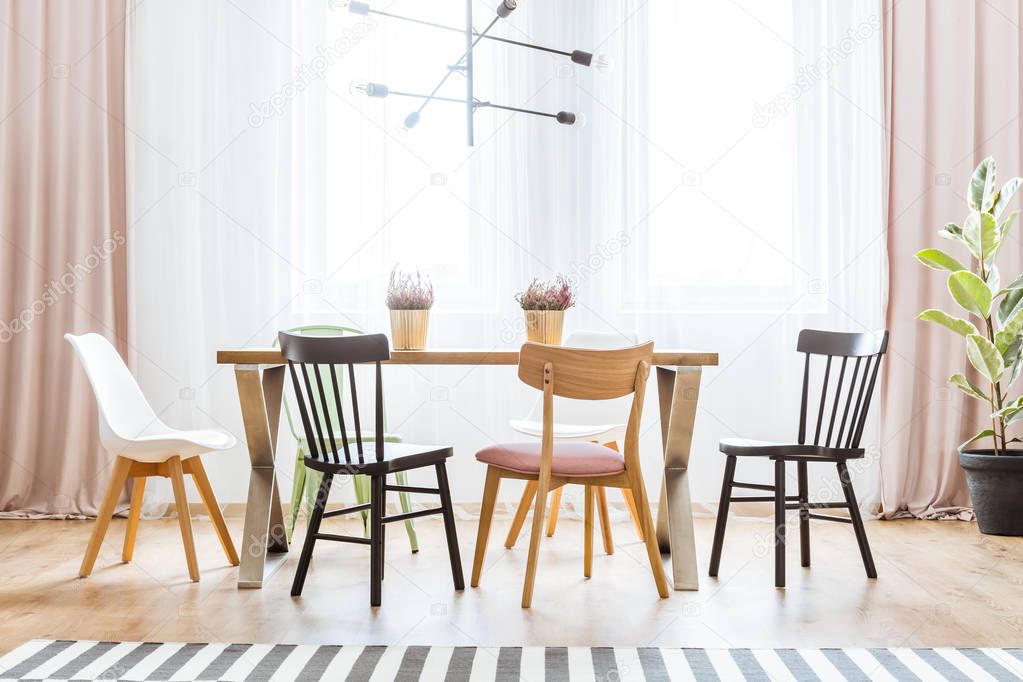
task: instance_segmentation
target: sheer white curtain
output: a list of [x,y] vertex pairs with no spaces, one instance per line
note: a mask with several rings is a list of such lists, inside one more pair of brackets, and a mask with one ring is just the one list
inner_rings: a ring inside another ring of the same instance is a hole
[[[884,245],[881,202],[880,53],[876,3],[657,3],[567,1],[556,3],[524,2],[494,33],[522,41],[609,54],[615,66],[608,74],[576,66],[563,57],[487,42],[477,48],[477,96],[494,103],[584,114],[586,126],[564,127],[546,119],[482,108],[476,115],[476,148],[465,147],[464,108],[432,102],[413,132],[398,130],[413,101],[356,97],[348,91],[350,80],[380,81],[399,91],[427,92],[463,48],[461,36],[329,8],[328,3],[187,5],[193,16],[181,18],[179,4],[142,3],[135,15],[135,103],[141,136],[158,138],[171,162],[149,148],[139,150],[136,183],[158,199],[164,174],[174,185],[166,199],[136,220],[137,347],[157,365],[143,372],[144,389],[166,401],[168,421],[216,422],[241,434],[230,371],[213,366],[216,347],[269,343],[276,329],[315,320],[387,331],[382,289],[395,263],[430,274],[438,292],[428,341],[432,347],[515,347],[525,336],[512,296],[533,278],[564,272],[577,282],[580,304],[566,318],[569,329],[634,330],[664,346],[714,349],[723,366],[706,371],[692,463],[695,500],[715,501],[722,467],[716,439],[737,434],[786,440],[795,434],[799,369],[794,337],[801,326],[862,330],[882,325]],[[389,428],[410,440],[454,443],[457,455],[452,480],[456,501],[477,501],[483,477],[471,454],[492,441],[516,439],[506,420],[524,414],[533,398],[508,368],[391,368],[387,371]],[[379,8],[455,26],[464,21],[463,3],[395,0]],[[209,467],[224,500],[243,500],[245,455],[241,448]],[[651,484],[656,483],[659,435],[651,408],[643,438],[644,463]],[[289,486],[291,444],[282,433],[281,471]],[[198,176],[191,188],[177,182],[182,164]],[[465,86],[456,74],[444,94],[461,97]],[[493,9],[477,2],[477,25],[488,21]],[[870,489],[876,477],[869,464],[858,473]]]

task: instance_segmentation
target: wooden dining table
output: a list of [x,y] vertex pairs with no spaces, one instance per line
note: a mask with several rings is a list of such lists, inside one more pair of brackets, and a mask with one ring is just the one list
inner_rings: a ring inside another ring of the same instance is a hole
[[[288,546],[275,463],[285,375],[285,362],[279,350],[274,348],[221,349],[217,354],[217,364],[234,365],[237,386],[251,468],[249,478],[238,581],[238,588],[259,588],[287,559]],[[698,590],[698,581],[691,499],[687,474],[698,402],[702,368],[719,364],[715,352],[655,349],[653,360],[656,372],[664,467],[656,525],[657,540],[662,554],[670,554],[674,590]],[[419,351],[392,351],[387,364],[472,366],[477,365],[518,365],[518,350],[462,350],[431,349]]]

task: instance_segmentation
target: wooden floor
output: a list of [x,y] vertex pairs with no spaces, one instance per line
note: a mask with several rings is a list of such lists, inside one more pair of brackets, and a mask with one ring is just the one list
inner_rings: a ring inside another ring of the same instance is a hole
[[[246,642],[465,645],[623,645],[785,647],[852,646],[1020,646],[1023,642],[1023,540],[982,536],[970,522],[868,522],[879,574],[877,582],[865,578],[851,528],[844,524],[815,523],[813,569],[800,569],[797,544],[789,548],[788,590],[773,588],[769,521],[760,517],[731,519],[719,580],[705,577],[713,519],[697,518],[697,542],[702,580],[700,592],[674,592],[669,600],[658,600],[641,545],[624,514],[614,528],[619,551],[605,557],[597,540],[593,579],[583,579],[582,523],[564,517],[555,538],[543,542],[533,609],[519,607],[526,542],[509,551],[500,546],[509,521],[496,522],[481,588],[453,592],[440,521],[419,520],[421,553],[412,555],[397,525],[390,530],[382,608],[369,608],[367,547],[320,543],[301,599],[288,595],[298,551],[261,590],[237,590],[236,569],[228,566],[207,519],[194,520],[202,581],[189,583],[175,519],[142,521],[133,564],[119,562],[125,520],[115,519],[92,578],[75,578],[92,521],[0,521],[0,654],[31,638]],[[475,522],[459,522],[462,556],[467,579],[475,537]],[[240,518],[228,519],[235,539],[241,537]],[[351,522],[332,520],[325,523],[336,529]]]

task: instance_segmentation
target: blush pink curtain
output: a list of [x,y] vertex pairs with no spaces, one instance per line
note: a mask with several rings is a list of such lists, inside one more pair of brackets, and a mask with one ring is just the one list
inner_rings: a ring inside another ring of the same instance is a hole
[[[979,404],[947,386],[947,378],[966,364],[962,341],[948,331],[915,319],[916,313],[931,306],[954,312],[944,277],[917,264],[912,255],[925,246],[954,247],[935,233],[946,222],[960,223],[968,212],[965,192],[972,170],[984,156],[995,156],[1003,178],[1023,173],[1020,66],[1023,52],[1023,10],[1018,0],[963,2],[956,0],[883,0],[883,14],[888,177],[889,327],[891,333],[882,409],[881,486],[883,513],[889,517],[969,517],[969,499],[955,446],[983,427],[986,415]],[[1010,278],[1021,270],[1023,248],[1018,238],[1003,253],[1003,273]]]
[[125,350],[127,335],[124,108],[125,0],[58,1],[0,0],[0,263],[0,512],[5,516],[94,516],[107,481],[111,462],[99,444],[95,402],[85,376],[62,334],[95,331],[107,336]]

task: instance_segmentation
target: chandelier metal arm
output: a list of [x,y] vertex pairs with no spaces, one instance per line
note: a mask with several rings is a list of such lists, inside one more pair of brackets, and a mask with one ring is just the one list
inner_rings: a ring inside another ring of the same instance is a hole
[[[468,48],[459,59],[455,62],[454,66],[457,67],[471,57],[473,49],[492,27],[496,24],[500,17],[495,17],[479,36],[469,44]],[[436,99],[436,94],[454,71],[458,69],[453,68],[449,68],[444,75],[416,111],[417,115],[422,112],[432,99]]]
[[[463,33],[465,40],[465,50],[454,64],[449,65],[444,75],[427,96],[417,93],[390,91],[385,84],[377,83],[352,82],[353,92],[360,92],[368,96],[382,98],[389,94],[422,100],[418,108],[407,115],[404,122],[405,129],[413,128],[418,124],[422,112],[432,100],[463,104],[466,108],[467,145],[474,146],[474,114],[477,109],[486,107],[554,119],[560,124],[571,126],[581,122],[574,113],[566,111],[552,113],[482,101],[474,95],[474,49],[483,39],[487,39],[567,57],[575,64],[605,70],[609,66],[606,58],[579,50],[567,51],[489,35],[490,31],[499,20],[507,18],[516,9],[518,0],[500,0],[493,18],[483,31],[477,31],[473,23],[473,0],[465,0],[465,28],[460,29],[434,22],[372,9],[367,2],[360,0],[343,0],[351,13],[365,15],[374,14],[443,30]],[[455,70],[465,76],[466,95],[464,99],[437,95]],[[332,7],[342,4],[342,0],[329,0]]]
[[[472,35],[489,40],[559,55],[571,58],[575,52],[562,50],[502,37],[483,34],[474,30]],[[368,13],[418,24],[451,32],[464,33],[464,29],[410,17],[400,15],[380,10],[368,9]]]
[[469,105],[472,110],[484,108],[490,108],[556,119],[561,123],[570,125],[575,122],[575,115],[569,112],[559,112],[553,113],[499,104],[474,98],[470,100],[458,98],[430,95],[400,91],[389,90],[387,95],[401,97]]

